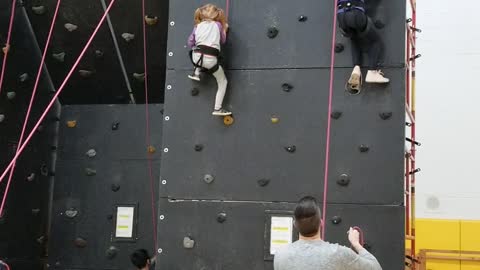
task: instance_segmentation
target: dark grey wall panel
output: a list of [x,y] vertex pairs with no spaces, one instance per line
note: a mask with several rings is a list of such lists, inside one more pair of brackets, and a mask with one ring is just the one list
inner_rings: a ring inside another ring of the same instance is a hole
[[[265,0],[244,0],[240,1],[231,1],[229,22],[231,27],[225,52],[228,69],[283,68],[302,68],[325,67],[330,66],[330,52],[331,44],[334,1],[324,0],[300,0],[296,1],[282,0],[273,1]],[[385,24],[384,28],[378,30],[383,40],[385,50],[384,67],[403,66],[405,61],[405,18],[406,2],[401,0],[388,1],[384,0],[371,1],[371,10],[373,20],[380,20]],[[212,2],[224,8],[226,1],[220,0],[209,1],[203,0],[177,0],[170,2],[170,20],[174,25],[170,24],[168,44],[167,51],[173,55],[167,58],[167,68],[172,69],[193,69],[187,54],[186,41],[193,28],[193,14],[196,8],[203,4]],[[337,32],[337,42],[344,44],[345,50],[341,53],[337,54],[335,66],[340,67],[348,67],[352,66],[349,41]],[[267,37],[269,27],[276,27],[280,32],[274,40]],[[307,22],[298,22],[298,16],[307,16]]]
[[[164,220],[159,222],[159,246],[162,251],[158,256],[159,262],[157,269],[185,270],[190,269],[249,269],[256,270],[273,269],[271,261],[264,261],[264,238],[267,210],[293,210],[294,204],[276,203],[175,201],[160,200],[159,214],[164,215]],[[404,233],[403,207],[387,206],[329,205],[327,212],[327,222],[326,237],[328,241],[347,245],[346,232],[350,226],[358,226],[362,228],[370,251],[376,256],[384,269],[397,270],[404,269],[403,261],[404,251]],[[195,241],[194,249],[184,249],[183,244],[184,237],[189,237]],[[227,216],[226,222],[221,223],[217,222],[217,214],[224,212]],[[333,216],[340,216],[342,220],[341,224],[335,225],[330,221]]]
[[[228,107],[234,112],[235,122],[232,126],[225,126],[222,119],[211,115],[216,89],[215,81],[211,80],[199,84],[191,82],[187,77],[188,72],[170,71],[167,75],[167,84],[173,88],[166,93],[165,115],[169,120],[164,122],[164,148],[169,148],[162,161],[162,179],[168,180],[160,194],[174,198],[278,201],[296,201],[302,196],[313,191],[318,196],[322,195],[323,185],[324,160],[328,91],[328,69],[307,70],[229,71]],[[332,122],[332,131],[329,202],[341,203],[400,204],[403,200],[403,187],[404,97],[404,69],[390,69],[386,71],[395,83],[385,87],[369,86],[359,95],[353,96],[344,91],[344,82],[349,73],[349,69],[336,69],[333,109],[343,113],[339,119]],[[336,185],[337,177],[344,173],[350,175],[351,181],[348,187]],[[206,184],[202,179],[205,174],[211,174],[216,178],[212,184]],[[282,91],[282,83],[290,83],[294,88],[289,92]],[[263,188],[257,184],[258,179],[269,179],[270,183]],[[368,153],[360,153],[359,148],[363,143],[371,148]],[[383,112],[393,113],[389,120],[382,120],[379,115]],[[283,148],[296,145],[296,152],[290,153]],[[192,87],[199,89],[199,96],[191,96]],[[194,150],[196,144],[201,144],[204,149],[199,152]],[[272,115],[280,121],[275,124],[271,122]]]

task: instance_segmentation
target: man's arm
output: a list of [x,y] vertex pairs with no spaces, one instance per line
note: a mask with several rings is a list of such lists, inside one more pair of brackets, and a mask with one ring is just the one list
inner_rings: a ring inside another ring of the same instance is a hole
[[345,270],[382,270],[382,269],[376,258],[364,248],[360,246],[354,247],[355,250],[357,250],[358,254],[352,250],[346,247],[339,246],[338,254],[340,259],[345,267]]

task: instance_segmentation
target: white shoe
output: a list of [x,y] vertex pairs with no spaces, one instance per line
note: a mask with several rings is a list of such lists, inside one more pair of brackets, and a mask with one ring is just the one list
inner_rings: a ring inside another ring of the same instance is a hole
[[212,113],[212,115],[219,116],[225,116],[232,115],[232,112],[226,110],[222,108],[218,110],[214,110]]
[[200,81],[200,76],[195,74],[196,75],[188,75],[188,79],[189,78],[192,80],[196,81]]
[[384,77],[384,73],[380,70],[368,70],[365,81],[368,83],[373,83],[384,84],[389,83],[390,80],[389,79]]

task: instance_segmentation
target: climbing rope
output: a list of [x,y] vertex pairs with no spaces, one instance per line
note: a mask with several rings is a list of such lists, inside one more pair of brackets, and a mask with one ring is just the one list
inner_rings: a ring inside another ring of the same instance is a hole
[[10,270],[10,269],[9,265],[1,260],[0,261],[0,265],[2,265],[7,269],[5,270]]
[[337,11],[338,7],[338,0],[334,0],[334,11],[332,31],[331,50],[330,74],[329,89],[328,108],[326,136],[325,160],[324,183],[324,188],[322,220],[323,220],[322,227],[322,239],[325,239],[326,223],[327,197],[328,185],[329,160],[330,158],[330,152],[331,118],[330,116],[332,112],[333,85],[334,77],[335,50],[336,32]]
[[[146,31],[146,22],[143,21],[146,17],[145,10],[145,0],[142,0],[142,6],[143,36],[143,45],[144,67],[145,81],[144,79],[145,97],[146,134],[146,146],[150,147],[151,144],[150,129],[149,102],[148,101],[148,82],[147,59],[147,54]],[[157,240],[157,231],[155,199],[155,186],[153,174],[152,157],[152,153],[149,151],[147,151],[147,155],[148,171],[150,181],[151,201],[152,220],[153,234],[154,246],[155,254],[158,247]]]
[[[36,92],[38,88],[39,83],[46,56],[51,39],[55,23],[58,13],[61,2],[61,0],[58,0],[56,8],[53,16],[52,21],[48,35],[43,53],[38,70],[29,105],[27,111],[16,151],[18,151],[23,141],[28,122],[35,98]],[[14,162],[11,169],[2,201],[0,207],[0,216],[2,216],[11,181],[15,170],[16,162]]]
[[11,13],[10,18],[7,39],[5,46],[3,49],[4,56],[3,61],[2,68],[0,72],[0,92],[1,94],[3,83],[4,77],[8,55],[10,48],[10,43],[13,25],[15,14],[16,4],[16,0],[13,0],[12,3]]
[[230,4],[230,0],[226,0],[225,15],[228,23],[229,16]]
[[47,106],[37,122],[25,140],[25,141],[18,150],[5,170],[0,177],[0,182],[4,179],[6,175],[21,154],[24,150],[43,121],[51,108],[57,99],[64,89],[67,83],[76,69],[85,54],[99,30],[105,20],[108,13],[116,0],[112,0],[106,10],[85,46],[77,59],[68,73],[66,77]]

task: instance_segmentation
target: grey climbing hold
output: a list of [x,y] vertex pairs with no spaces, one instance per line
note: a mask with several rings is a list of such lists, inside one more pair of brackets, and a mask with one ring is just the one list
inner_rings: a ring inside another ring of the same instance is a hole
[[83,248],[87,246],[87,241],[84,239],[80,237],[77,237],[74,242],[75,246],[79,248]]
[[120,185],[118,184],[112,184],[111,186],[111,190],[114,192],[116,192],[120,190]]
[[78,29],[78,26],[74,24],[68,23],[67,23],[63,26],[70,32],[72,32]]
[[193,249],[195,244],[195,241],[189,237],[184,237],[183,242],[183,244],[184,248],[189,249]]
[[121,35],[123,39],[127,42],[128,42],[134,39],[135,37],[135,35],[131,33],[124,33]]
[[363,153],[364,153],[368,152],[370,148],[368,147],[370,146],[366,145],[363,144],[359,146],[359,151]]
[[391,118],[393,114],[392,112],[383,112],[379,114],[380,118],[383,120],[387,120]]
[[268,27],[267,36],[271,39],[272,39],[276,37],[278,35],[279,31],[276,27],[270,27],[269,29]]
[[90,168],[86,168],[85,171],[86,175],[89,176],[93,176],[97,174],[97,171],[95,170]]
[[341,174],[339,178],[337,180],[337,184],[341,185],[342,186],[347,186],[350,182],[350,176],[346,174]]
[[96,50],[95,52],[95,56],[98,58],[102,58],[104,56],[104,52],[100,50]]
[[41,168],[40,169],[41,175],[46,176],[48,176],[48,169],[46,164],[42,164]]
[[40,236],[40,237],[36,239],[37,243],[42,244],[45,242],[46,238],[45,236]]
[[203,145],[201,144],[196,144],[194,148],[195,151],[199,152],[203,150]]
[[97,151],[96,153],[95,149],[91,149],[86,152],[87,157],[92,158],[96,156],[97,155]]
[[29,78],[29,77],[28,73],[24,73],[19,76],[19,81],[23,83],[24,82],[26,82]]
[[108,259],[112,259],[116,257],[118,250],[115,246],[110,246],[107,250],[105,254]]
[[227,214],[223,212],[221,214],[220,212],[217,216],[217,221],[220,223],[224,223],[227,219]]
[[5,115],[4,114],[0,114],[0,123],[4,121],[5,119]]
[[336,53],[340,53],[343,52],[344,48],[344,45],[341,43],[336,43],[335,46],[335,51]]
[[6,95],[8,100],[13,100],[16,96],[16,92],[10,91],[11,92],[7,92]]
[[60,52],[62,53],[53,53],[52,56],[54,59],[60,62],[64,62],[65,60],[66,53],[64,52]]
[[32,214],[32,215],[36,216],[40,213],[40,209],[39,208],[35,208],[31,210]]
[[27,178],[27,181],[32,182],[35,178],[35,173],[31,173]]
[[293,88],[293,86],[287,83],[283,83],[285,84],[282,84],[282,90],[285,92],[290,92]]
[[65,211],[65,215],[69,218],[75,218],[78,214],[78,210],[74,209],[75,208],[71,208]]
[[40,125],[37,129],[38,132],[42,132],[44,130],[44,126],[42,125]]
[[43,15],[46,11],[46,10],[45,6],[41,5],[42,6],[32,6],[32,10],[35,14],[39,15]]
[[92,76],[94,72],[89,70],[85,70],[81,69],[83,70],[79,70],[80,77],[81,75],[82,77],[87,78]]
[[298,17],[298,21],[301,22],[306,22],[308,19],[308,17],[303,15],[301,15]]
[[207,173],[204,177],[204,181],[208,184],[212,183],[214,181],[214,177],[212,175],[208,174]]
[[140,82],[144,82],[145,80],[145,73],[133,73],[133,77],[138,81]]
[[261,179],[257,180],[257,182],[259,186],[264,187],[268,185],[270,181],[269,179]]
[[113,122],[115,123],[112,123],[112,128],[110,129],[114,130],[114,131],[119,129],[119,124],[121,123],[117,122]]
[[338,119],[342,116],[342,112],[338,111],[335,111],[331,113],[331,117],[334,119]]
[[197,96],[199,94],[199,90],[197,88],[193,88],[191,91],[191,95],[193,96]]

